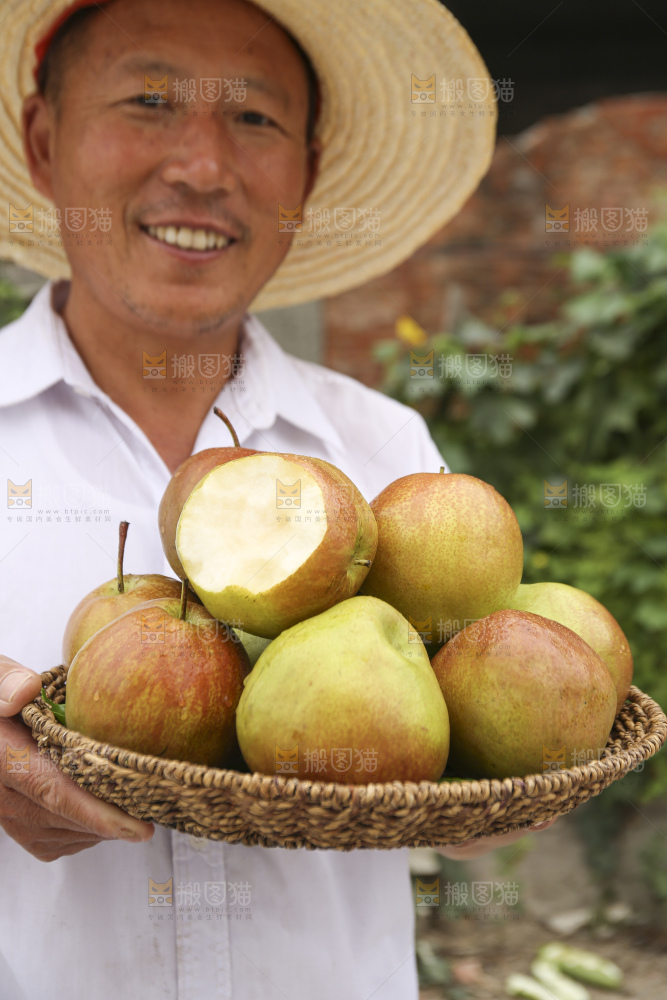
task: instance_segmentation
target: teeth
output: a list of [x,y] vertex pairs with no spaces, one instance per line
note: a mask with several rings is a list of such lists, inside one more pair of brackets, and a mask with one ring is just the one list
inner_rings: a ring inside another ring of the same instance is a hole
[[150,235],[166,243],[188,249],[193,249],[201,251],[214,248],[220,249],[228,245],[230,241],[227,237],[210,230],[198,229],[194,230],[186,226],[177,227],[173,226],[162,227],[148,226],[147,229]]
[[193,241],[193,231],[186,227],[180,227],[177,236],[176,244],[182,248],[191,248]]

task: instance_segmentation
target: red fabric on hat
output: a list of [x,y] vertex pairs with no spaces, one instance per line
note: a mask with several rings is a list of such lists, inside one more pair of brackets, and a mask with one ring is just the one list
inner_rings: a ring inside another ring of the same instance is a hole
[[36,64],[34,70],[34,77],[36,82],[39,68],[52,41],[55,34],[62,24],[80,8],[95,6],[101,6],[109,0],[76,0],[69,7],[64,10],[47,32],[37,43],[35,47]]

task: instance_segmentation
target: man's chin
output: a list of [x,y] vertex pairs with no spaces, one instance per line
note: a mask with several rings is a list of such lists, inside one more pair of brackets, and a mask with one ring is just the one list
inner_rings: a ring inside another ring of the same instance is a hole
[[247,309],[242,296],[226,293],[224,288],[209,289],[186,286],[162,285],[157,283],[148,287],[131,288],[129,305],[136,318],[170,336],[183,336],[209,333],[222,332],[227,324],[236,317],[241,320]]

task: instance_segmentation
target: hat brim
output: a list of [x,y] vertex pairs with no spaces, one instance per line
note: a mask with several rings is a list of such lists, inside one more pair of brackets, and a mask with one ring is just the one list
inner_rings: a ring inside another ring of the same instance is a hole
[[[253,0],[259,7],[289,30],[308,53],[320,81],[321,109],[316,132],[323,145],[319,176],[302,214],[301,228],[281,265],[253,302],[251,309],[270,309],[335,295],[391,270],[422,245],[460,210],[489,168],[495,143],[497,112],[494,89],[483,60],[464,28],[438,0],[412,0],[406,5],[389,0]],[[3,201],[21,211],[32,204],[34,220],[52,207],[33,187],[24,158],[20,125],[22,101],[34,91],[35,46],[70,5],[72,0],[24,0],[17,8],[14,0],[0,0],[0,20],[3,24],[3,85],[0,97],[0,187]],[[9,232],[9,224],[0,234],[0,255],[48,278],[69,277],[71,271],[60,239],[34,233]],[[412,77],[429,81],[435,73],[436,87],[432,102],[412,103]],[[463,105],[443,103],[438,94],[444,81],[463,81]],[[479,101],[470,97],[470,80]]]

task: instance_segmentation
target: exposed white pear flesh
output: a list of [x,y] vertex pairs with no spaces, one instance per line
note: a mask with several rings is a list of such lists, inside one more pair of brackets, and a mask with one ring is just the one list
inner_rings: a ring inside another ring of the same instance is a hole
[[[263,593],[293,574],[318,547],[326,532],[326,519],[293,522],[293,516],[305,517],[305,510],[324,511],[324,499],[320,487],[303,468],[271,454],[253,468],[232,461],[224,474],[207,477],[205,486],[194,493],[188,501],[187,516],[180,519],[178,528],[179,548],[186,552],[188,579],[207,592],[219,592],[232,585],[243,586],[252,595]],[[290,520],[276,504],[277,482],[291,483],[301,480],[301,514],[290,511]],[[234,531],[218,530],[216,522],[223,519],[233,524]],[[213,529],[204,531],[204,525]]]
[[183,507],[176,533],[176,549],[190,584],[213,616],[254,635],[272,639],[285,629],[355,594],[365,577],[377,546],[377,527],[369,506],[351,481],[331,463],[306,456],[263,453],[234,460],[212,470],[197,485]]

